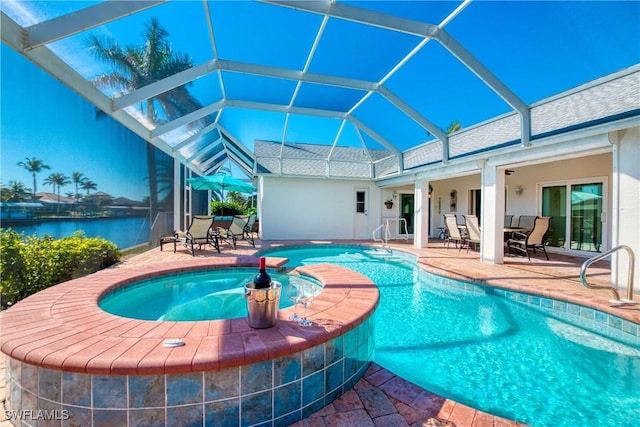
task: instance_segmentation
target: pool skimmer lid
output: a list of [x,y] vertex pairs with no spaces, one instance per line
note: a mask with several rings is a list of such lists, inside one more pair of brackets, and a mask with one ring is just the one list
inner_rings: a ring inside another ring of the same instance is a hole
[[174,339],[165,339],[163,343],[163,347],[177,347],[185,345],[184,341],[182,339],[176,338]]

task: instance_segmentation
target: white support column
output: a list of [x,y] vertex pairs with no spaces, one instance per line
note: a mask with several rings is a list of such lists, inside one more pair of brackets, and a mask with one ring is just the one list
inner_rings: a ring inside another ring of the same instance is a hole
[[414,197],[414,228],[413,232],[414,236],[414,247],[419,248],[426,248],[428,245],[428,235],[429,213],[429,202],[428,195],[429,181],[416,180],[415,184]]
[[[611,135],[612,143],[616,143],[617,147],[612,153],[613,161],[613,194],[611,218],[612,236],[611,242],[613,247],[621,245],[627,245],[632,249],[635,255],[634,274],[634,295],[638,296],[640,292],[640,234],[637,229],[640,222],[640,125]],[[622,296],[626,298],[627,289],[627,280],[630,266],[627,254],[623,251],[618,251],[612,259],[612,279]],[[606,222],[602,226],[609,226]]]
[[183,197],[183,193],[181,191],[180,173],[181,169],[181,164],[179,158],[175,156],[174,160],[173,179],[173,226],[174,230],[178,230],[182,228],[180,227],[181,221],[181,217],[183,214],[181,207],[181,198]]
[[481,178],[482,191],[481,212],[481,234],[480,257],[481,261],[499,264],[503,264],[503,256],[504,252],[503,237],[505,196],[504,191],[505,183],[504,170],[497,167],[483,160],[478,162],[482,169]]

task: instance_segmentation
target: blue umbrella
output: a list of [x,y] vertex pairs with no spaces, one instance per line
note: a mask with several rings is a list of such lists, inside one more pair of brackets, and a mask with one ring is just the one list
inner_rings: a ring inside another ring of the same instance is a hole
[[[210,175],[201,177],[189,178],[186,181],[191,185],[192,189],[199,190],[212,190],[233,191],[241,193],[254,193],[257,189],[251,184],[228,175],[217,174],[215,175]],[[223,207],[221,214],[224,215]]]
[[236,178],[227,175],[218,174],[206,176],[186,179],[193,189],[198,190],[212,190],[233,191],[241,193],[252,193],[256,191],[256,188],[251,184]]

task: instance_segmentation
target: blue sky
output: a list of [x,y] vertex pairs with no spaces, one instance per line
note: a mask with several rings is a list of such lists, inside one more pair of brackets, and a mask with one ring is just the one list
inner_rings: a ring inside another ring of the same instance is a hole
[[[640,1],[474,1],[444,28],[526,103],[532,103],[640,62]],[[53,170],[68,174],[86,164],[84,173],[98,184],[98,190],[139,199],[145,191],[145,167],[126,160],[140,155],[138,147],[123,150],[133,155],[110,160],[107,168],[88,159],[110,159],[103,150],[113,144],[112,130],[96,128],[89,135],[79,123],[93,119],[90,105],[78,106],[78,97],[64,93],[68,90],[21,64],[24,60],[2,45],[2,183],[12,179],[30,183],[30,176],[14,165],[25,157],[35,155],[50,164]],[[457,60],[442,45],[432,40],[386,81],[384,85],[441,129],[458,120],[465,128],[510,111],[510,107]],[[295,10],[243,1],[209,2],[218,58],[302,70],[321,22],[320,16]],[[420,41],[417,37],[330,18],[308,71],[378,82]],[[96,35],[115,37],[121,45],[140,45],[143,26],[154,16],[169,31],[173,49],[191,56],[195,65],[211,60],[214,56],[202,1],[173,1],[91,30]],[[287,123],[286,114],[233,108],[224,110],[219,122],[251,149],[254,139],[280,140],[284,136],[290,142],[333,143],[340,121],[291,115]],[[379,95],[371,97],[352,113],[402,150],[426,141],[426,132]],[[296,88],[293,81],[222,72],[227,98],[288,104]],[[369,2],[351,1],[346,3],[437,25],[461,2]],[[2,0],[2,9],[21,24],[27,26],[95,3],[91,2],[21,2]],[[304,83],[295,100],[295,106],[349,110],[363,94],[351,89],[320,86]],[[86,33],[81,33],[48,46],[89,79],[105,71],[103,65],[85,54]],[[203,105],[220,100],[224,92],[215,74],[198,79],[190,89]],[[61,103],[46,113],[28,104],[32,94]],[[86,141],[92,156],[60,148],[70,141]],[[361,143],[350,123],[339,143],[356,147]],[[382,148],[365,134],[364,138],[369,148]],[[114,178],[113,169],[125,167],[121,177]]]
[[[37,177],[37,192],[53,192],[53,188],[42,183],[50,173],[61,172],[70,177],[74,171],[80,172],[97,184],[97,190],[105,192],[115,197],[123,196],[135,200],[140,200],[148,194],[145,147],[142,140],[107,117],[100,120],[95,120],[95,108],[83,99],[3,44],[1,48],[2,66],[1,96],[0,101],[1,133],[2,183],[7,185],[10,180],[21,181],[28,187],[32,188],[32,177],[30,173],[18,166],[17,162],[33,157],[43,160],[51,169],[42,171]],[[75,192],[75,186],[69,185],[61,188],[61,196],[70,191]]]

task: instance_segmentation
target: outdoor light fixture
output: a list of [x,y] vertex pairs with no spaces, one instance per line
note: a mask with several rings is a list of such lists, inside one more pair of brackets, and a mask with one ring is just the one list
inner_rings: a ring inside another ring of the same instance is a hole
[[523,191],[523,187],[520,185],[518,185],[515,189],[516,196],[517,195],[519,196],[522,195]]

